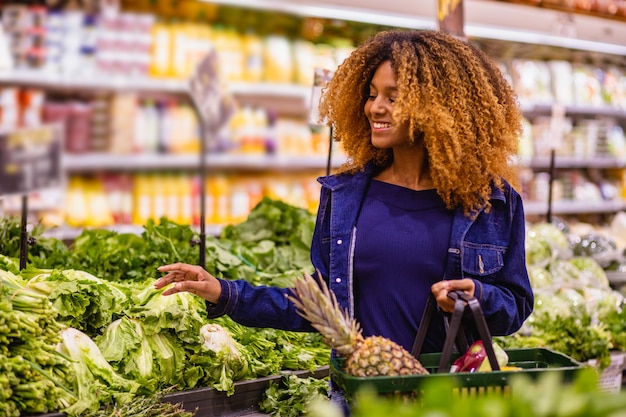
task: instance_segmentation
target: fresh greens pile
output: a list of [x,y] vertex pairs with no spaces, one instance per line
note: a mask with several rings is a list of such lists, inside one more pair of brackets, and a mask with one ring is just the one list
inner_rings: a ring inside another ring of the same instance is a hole
[[64,328],[56,319],[58,314],[46,297],[22,291],[24,283],[21,278],[7,271],[0,271],[0,416],[18,416],[23,413],[44,413],[64,408],[76,400],[76,395],[68,388],[74,379],[69,358],[56,352],[56,346],[60,339],[60,331]]
[[328,398],[328,378],[300,377],[293,374],[282,373],[280,382],[271,381],[268,389],[264,392],[262,401],[259,405],[261,411],[269,414],[274,417],[297,417],[305,414],[311,405],[318,401]]
[[[330,352],[317,333],[301,333],[241,326],[227,317],[208,321],[204,301],[188,292],[165,297],[151,285],[158,276],[157,267],[172,262],[199,263],[198,234],[188,226],[161,219],[159,223],[149,222],[140,236],[86,228],[70,246],[41,235],[40,229],[33,228],[27,269],[19,271],[19,221],[2,220],[0,231],[8,239],[0,244],[0,272],[20,285],[23,296],[46,301],[58,325],[48,350],[65,361],[65,373],[58,371],[51,374],[63,376],[45,382],[56,395],[39,390],[37,397],[49,402],[47,410],[62,411],[71,416],[90,415],[103,408],[126,409],[141,398],[154,395],[167,389],[183,390],[208,386],[232,395],[236,381],[277,374],[285,370],[313,370],[328,364]],[[308,211],[266,198],[252,212],[245,222],[227,227],[219,238],[208,236],[206,242],[207,269],[217,276],[227,279],[246,279],[256,285],[288,286],[310,266],[309,249],[314,219]],[[34,404],[28,408],[13,404],[13,415],[41,410],[42,406]],[[30,383],[26,376],[17,374],[12,385]],[[16,398],[7,388],[0,396]]]
[[527,227],[526,238],[526,251],[529,275],[535,296],[534,310],[520,331],[511,336],[497,338],[498,342],[506,348],[531,347],[545,347],[564,353],[581,362],[595,360],[599,368],[603,369],[609,365],[611,360],[610,352],[614,349],[624,350],[626,329],[626,306],[623,295],[611,288],[605,270],[593,257],[580,256],[580,251],[575,250],[577,240],[570,237],[555,225],[547,223],[538,223]]

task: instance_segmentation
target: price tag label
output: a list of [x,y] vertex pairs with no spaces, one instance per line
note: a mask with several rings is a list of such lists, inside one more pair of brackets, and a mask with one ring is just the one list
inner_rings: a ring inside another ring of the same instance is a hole
[[216,51],[212,48],[203,58],[198,64],[189,80],[189,92],[194,106],[203,123],[205,140],[215,136],[220,129],[225,126],[234,112],[235,108],[233,100],[226,87],[220,80],[218,69],[218,57]]
[[325,123],[320,118],[319,109],[319,105],[324,89],[334,74],[333,70],[316,67],[314,70],[314,80],[312,89],[309,122],[312,125],[322,125]]
[[23,194],[49,188],[61,187],[62,181],[61,159],[62,153],[62,128],[58,125],[49,125],[36,128],[23,129],[7,133],[0,133],[0,196],[11,194]]

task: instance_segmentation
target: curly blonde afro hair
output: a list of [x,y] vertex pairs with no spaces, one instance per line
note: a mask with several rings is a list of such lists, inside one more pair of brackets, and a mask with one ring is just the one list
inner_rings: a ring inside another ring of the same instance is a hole
[[516,98],[511,87],[494,61],[478,48],[447,33],[435,31],[394,30],[381,32],[363,43],[340,65],[324,90],[320,103],[320,115],[332,129],[334,140],[340,141],[349,161],[341,167],[340,172],[357,172],[370,162],[382,168],[390,165],[393,158],[392,149],[377,149],[372,145],[370,125],[364,110],[374,72],[381,63],[389,60],[397,77],[398,96],[394,104],[394,118],[396,122],[409,120],[411,139],[422,138],[427,151],[431,177],[439,194],[449,208],[461,206],[467,214],[490,208],[489,198],[492,184],[503,187],[503,179],[516,184],[516,171],[510,160],[517,153],[518,141],[522,131],[522,115]]

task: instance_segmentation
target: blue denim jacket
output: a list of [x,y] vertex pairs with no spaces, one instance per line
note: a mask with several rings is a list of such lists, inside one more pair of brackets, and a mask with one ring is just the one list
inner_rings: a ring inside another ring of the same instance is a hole
[[[506,183],[503,191],[494,187],[491,198],[492,210],[488,213],[483,211],[474,219],[465,216],[461,208],[456,209],[449,243],[447,264],[444,279],[471,278],[475,283],[475,295],[482,307],[489,329],[494,336],[511,334],[519,329],[532,310],[534,301],[525,262],[525,222],[521,196]],[[364,171],[353,175],[335,175],[318,178],[321,185],[320,201],[311,249],[312,264],[327,281],[342,307],[353,314],[354,306],[352,286],[354,245],[357,231],[355,226],[360,206],[373,173],[372,167],[367,167]],[[234,281],[220,280],[222,292],[217,304],[208,307],[208,313],[211,318],[226,314],[241,324],[252,327],[269,327],[297,331],[312,331],[310,324],[296,313],[292,303],[286,298],[290,290],[270,287],[255,287],[243,280]]]

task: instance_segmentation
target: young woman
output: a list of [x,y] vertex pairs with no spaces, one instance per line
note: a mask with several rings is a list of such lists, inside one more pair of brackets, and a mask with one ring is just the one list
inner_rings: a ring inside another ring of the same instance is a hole
[[[513,92],[496,63],[469,43],[438,31],[397,30],[382,32],[360,45],[338,68],[321,98],[320,114],[332,128],[335,140],[341,141],[349,160],[336,174],[318,179],[322,186],[311,252],[312,267],[324,278],[339,301],[361,324],[364,336],[382,335],[411,350],[428,295],[434,293],[441,311],[433,320],[423,351],[441,351],[445,337],[444,314],[453,310],[453,301],[446,296],[450,290],[461,290],[479,299],[492,335],[506,335],[517,331],[533,309],[533,297],[525,262],[525,224],[522,199],[512,186],[517,174],[509,159],[516,154],[523,119]],[[164,295],[187,290],[207,299],[210,318],[227,314],[240,324],[312,332],[312,327],[298,315],[286,296],[291,290],[268,287],[255,287],[245,282],[216,278],[198,266],[177,263],[158,269],[167,274],[156,282],[156,289],[175,283]]]

